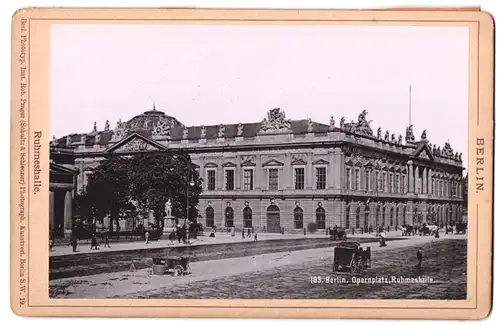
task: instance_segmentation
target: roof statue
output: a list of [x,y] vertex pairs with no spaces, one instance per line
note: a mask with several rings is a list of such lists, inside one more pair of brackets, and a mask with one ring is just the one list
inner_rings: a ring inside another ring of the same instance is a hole
[[183,139],[188,139],[188,128],[184,127],[186,128],[183,128],[182,140]]
[[390,139],[389,132],[389,131],[386,131],[384,138],[385,141],[389,141],[390,140],[389,137]]
[[462,162],[462,154],[460,151],[458,158],[459,161]]
[[278,107],[269,111],[267,117],[263,119],[259,133],[278,133],[287,132],[291,131],[291,123],[289,119],[286,119],[285,112],[281,111]]
[[398,143],[398,145],[402,145],[402,136],[401,133],[398,137],[397,145]]
[[122,122],[121,119],[119,119],[115,127],[112,137],[113,140],[118,140],[123,138],[127,136],[128,132],[128,128],[125,122]]
[[93,132],[96,132],[97,130],[97,124],[95,121],[93,127]]
[[432,147],[432,151],[433,155],[439,155],[437,153],[437,149],[435,143]]
[[66,138],[66,146],[70,146],[72,142],[72,140],[70,136],[68,135]]
[[345,119],[343,116],[340,121],[340,128],[343,129],[344,129],[345,125]]
[[448,157],[452,157],[453,155],[453,149],[452,149],[450,144],[449,142],[445,142],[445,144],[443,150],[443,155]]
[[224,138],[225,130],[225,126],[222,124],[220,124],[218,131],[218,138]]
[[436,152],[439,157],[440,155],[441,157],[442,153],[440,146],[438,146]]
[[330,131],[334,130],[335,126],[335,120],[333,116],[331,116],[330,121],[329,127],[329,131]]
[[313,132],[313,129],[314,125],[312,120],[311,119],[310,117],[308,120],[308,132],[311,133]]
[[108,131],[109,131],[110,127],[109,120],[106,120],[105,125],[105,129],[103,130]]
[[237,136],[240,137],[243,135],[243,126],[240,122],[237,127]]
[[391,142],[396,143],[396,137],[394,133],[391,135]]
[[427,140],[426,130],[424,130],[421,135],[421,140]]
[[52,146],[57,146],[58,144],[58,142],[55,136],[54,135],[50,144]]
[[380,139],[382,138],[382,130],[380,126],[377,130],[377,138]]
[[457,160],[458,160],[458,152],[456,152],[454,156],[454,159]]
[[350,123],[346,124],[344,129],[353,133],[364,135],[373,136],[373,132],[369,124],[370,124],[371,121],[367,121],[366,116],[368,111],[364,110],[358,115],[358,122],[351,121]]
[[415,137],[413,131],[413,127],[411,124],[410,126],[406,128],[406,135],[405,139],[407,143],[411,143],[415,142]]
[[200,137],[201,139],[205,139],[206,137],[206,127],[204,126],[201,127]]

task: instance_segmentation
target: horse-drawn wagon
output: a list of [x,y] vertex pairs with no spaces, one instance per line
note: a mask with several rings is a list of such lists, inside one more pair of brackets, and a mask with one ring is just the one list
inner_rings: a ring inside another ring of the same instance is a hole
[[334,247],[334,253],[333,272],[337,272],[360,273],[367,268],[371,266],[371,250],[369,246],[364,250],[358,242],[345,242]]

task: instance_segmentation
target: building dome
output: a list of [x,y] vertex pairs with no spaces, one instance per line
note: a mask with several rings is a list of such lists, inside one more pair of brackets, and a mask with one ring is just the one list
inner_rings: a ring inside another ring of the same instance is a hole
[[164,112],[156,110],[153,106],[153,110],[147,111],[142,114],[136,116],[126,122],[127,129],[132,131],[137,130],[146,130],[153,131],[154,128],[160,124],[169,126],[170,128],[181,127],[184,125],[173,117],[166,115]]

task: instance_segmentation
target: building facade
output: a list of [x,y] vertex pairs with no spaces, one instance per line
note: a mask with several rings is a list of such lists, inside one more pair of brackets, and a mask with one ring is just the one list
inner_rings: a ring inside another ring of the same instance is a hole
[[[333,117],[327,125],[309,120],[289,120],[280,109],[272,109],[261,122],[213,126],[186,126],[174,118],[154,108],[125,122],[119,121],[112,130],[107,120],[103,130],[98,130],[95,124],[92,132],[84,134],[73,134],[51,141],[51,171],[57,167],[74,176],[72,186],[65,187],[64,200],[51,175],[51,225],[64,225],[66,230],[71,227],[71,197],[85,188],[88,176],[100,161],[111,155],[132,155],[139,152],[172,151],[181,150],[189,153],[203,180],[203,188],[198,207],[204,226],[222,228],[253,228],[259,232],[302,232],[310,222],[316,223],[319,229],[338,226],[365,232],[378,226],[394,229],[404,224],[415,224],[433,221],[442,224],[463,220],[463,170],[461,154],[455,153],[448,142],[441,148],[428,142],[425,129],[417,142],[411,125],[406,128],[405,137],[378,130],[373,133],[365,110],[359,114],[357,122],[346,123],[343,117],[337,127]],[[56,207],[58,203],[64,203],[64,208]],[[131,223],[123,222],[125,227],[130,227]]]

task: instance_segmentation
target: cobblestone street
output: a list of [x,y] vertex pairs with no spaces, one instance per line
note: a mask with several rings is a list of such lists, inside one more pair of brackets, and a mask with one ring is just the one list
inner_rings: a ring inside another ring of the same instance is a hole
[[[332,277],[332,248],[323,248],[200,262],[192,264],[193,275],[181,277],[151,275],[148,268],[133,273],[127,272],[110,273],[56,280],[50,282],[51,297],[64,298],[94,298],[98,297],[119,298],[340,298],[358,298],[457,299],[464,299],[466,295],[466,238],[459,236],[444,236],[439,239],[418,236],[403,240],[390,242],[389,247],[381,248],[372,245],[372,267],[363,274],[364,277],[431,277],[433,281],[427,284],[332,284],[311,282],[311,277]],[[415,266],[416,262],[415,253],[420,245],[424,251],[424,261],[422,271],[418,271]],[[350,281],[350,276],[345,277]]]

